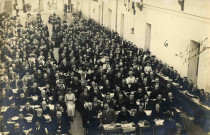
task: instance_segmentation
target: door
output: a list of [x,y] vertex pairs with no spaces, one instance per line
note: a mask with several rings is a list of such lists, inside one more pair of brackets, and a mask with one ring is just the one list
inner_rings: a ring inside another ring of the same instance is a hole
[[120,31],[120,36],[123,37],[124,37],[124,14],[121,14],[121,18]]
[[151,36],[151,24],[147,23],[146,24],[145,37],[145,44],[144,49],[146,50],[150,50],[150,46]]
[[111,17],[112,13],[111,9],[108,9],[107,20],[107,26],[110,30],[111,28]]
[[189,59],[188,64],[188,76],[187,74],[188,79],[193,81],[194,84],[197,84],[198,68],[199,62],[199,55],[198,55],[200,51],[200,43],[199,43],[195,41],[191,40],[190,47]]

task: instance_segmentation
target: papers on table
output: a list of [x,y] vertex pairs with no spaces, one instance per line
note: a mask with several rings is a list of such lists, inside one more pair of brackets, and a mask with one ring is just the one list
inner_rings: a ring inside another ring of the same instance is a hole
[[28,122],[32,122],[32,118],[34,117],[30,116],[27,116],[29,117],[25,117],[25,118],[27,121]]
[[2,112],[6,112],[9,107],[10,106],[2,106],[1,111]]
[[12,89],[13,93],[17,93],[18,89]]
[[136,130],[135,126],[132,126],[135,124],[131,123],[126,123],[128,124],[121,124],[121,126],[123,130],[124,133],[131,132]]
[[158,126],[164,125],[163,122],[164,124],[164,120],[160,119],[158,119],[154,120],[154,121],[157,127]]
[[138,126],[142,128],[143,127],[150,127],[150,124],[145,125],[144,121],[141,122],[140,123],[139,121]]
[[30,97],[34,100],[32,101],[37,101],[38,100],[38,96],[32,96]]
[[144,110],[148,117],[149,116],[150,116],[152,112],[152,110]]
[[50,109],[50,110],[54,110],[54,105],[50,104],[48,105]]
[[13,117],[12,116],[11,120],[15,121],[19,119],[19,117],[17,116]]

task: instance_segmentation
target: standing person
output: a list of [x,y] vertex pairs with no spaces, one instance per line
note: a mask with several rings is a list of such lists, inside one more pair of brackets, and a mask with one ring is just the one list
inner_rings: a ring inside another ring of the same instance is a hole
[[75,96],[72,92],[70,87],[68,90],[68,92],[65,96],[64,100],[66,103],[68,117],[71,117],[71,121],[72,119],[73,121],[72,117],[76,116],[75,115]]

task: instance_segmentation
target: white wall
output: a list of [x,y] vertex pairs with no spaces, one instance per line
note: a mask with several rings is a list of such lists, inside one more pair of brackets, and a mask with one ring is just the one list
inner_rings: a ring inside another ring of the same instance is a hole
[[[117,11],[116,6],[117,0],[107,0],[104,3],[104,13],[103,22],[104,26],[107,26],[107,15],[108,9],[112,9],[111,24],[111,29],[115,30],[117,22],[117,33],[120,33],[121,14],[124,14],[125,18],[124,23],[124,38],[131,41],[139,47],[144,48],[145,38],[145,33],[146,23],[151,24],[151,42],[150,49],[153,54],[159,59],[173,67],[180,73],[182,77],[187,76],[188,66],[188,62],[184,62],[184,59],[189,57],[189,55],[185,54],[182,59],[175,55],[180,53],[180,52],[184,53],[187,48],[190,44],[191,39],[197,42],[202,41],[208,37],[209,39],[205,41],[201,49],[205,46],[209,47],[210,33],[209,34],[210,26],[210,16],[209,12],[210,6],[210,0],[205,0],[199,1],[195,0],[185,1],[185,7],[184,11],[181,11],[181,7],[178,3],[178,0],[144,0],[143,10],[141,12],[136,6],[136,14],[134,15],[132,11],[128,12],[124,4],[124,0],[118,0],[118,11]],[[205,84],[210,84],[210,79],[206,79],[210,71],[208,67],[207,58],[208,60],[209,49],[200,54],[199,62],[198,83],[198,88],[207,88]],[[91,0],[82,0],[85,1],[90,1],[91,3],[90,9],[91,13],[91,18],[98,21],[98,5],[102,4],[102,0],[98,0],[98,2],[94,2]],[[85,16],[86,16],[88,9],[87,3],[86,6],[83,6]],[[167,40],[169,46],[165,48],[164,43]],[[131,28],[134,28],[134,34],[131,34]],[[116,12],[118,12],[118,17],[116,22]],[[210,91],[209,87],[205,91]],[[95,13],[93,13],[93,9],[95,9]]]

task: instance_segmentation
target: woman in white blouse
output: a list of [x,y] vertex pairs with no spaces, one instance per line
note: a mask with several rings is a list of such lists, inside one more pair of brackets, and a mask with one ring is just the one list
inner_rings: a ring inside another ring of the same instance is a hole
[[66,103],[67,109],[67,113],[70,118],[71,116],[71,118],[75,116],[75,96],[72,92],[70,88],[65,96],[64,100]]
[[144,68],[145,73],[148,74],[151,72],[152,72],[152,67],[151,67],[149,62],[147,62],[147,64]]

